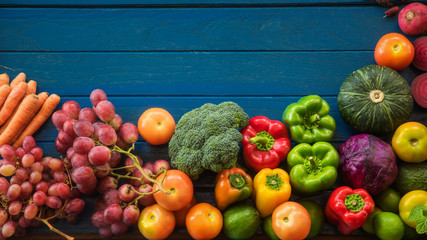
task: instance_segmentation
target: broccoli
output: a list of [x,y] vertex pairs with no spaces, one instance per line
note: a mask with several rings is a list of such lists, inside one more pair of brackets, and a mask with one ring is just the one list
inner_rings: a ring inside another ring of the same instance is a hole
[[248,123],[249,117],[240,106],[233,102],[224,102],[217,105],[209,103],[205,104],[199,108],[194,109],[184,114],[176,125],[175,132],[170,141],[168,148],[171,161],[171,166],[184,172],[193,180],[197,179],[202,172],[206,169],[219,173],[224,169],[235,167],[240,147],[239,142],[243,139],[242,135],[239,131],[239,128],[244,128]]

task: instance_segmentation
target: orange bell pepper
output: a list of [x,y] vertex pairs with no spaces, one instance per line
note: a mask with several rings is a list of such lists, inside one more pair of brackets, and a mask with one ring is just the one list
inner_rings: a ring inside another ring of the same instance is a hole
[[253,196],[255,200],[256,207],[260,214],[263,218],[271,214],[278,205],[289,200],[291,193],[291,186],[289,182],[289,177],[288,173],[284,170],[280,168],[271,169],[269,168],[264,168],[255,175],[254,180],[254,187]]
[[246,173],[243,169],[239,168],[233,168],[231,169],[225,169],[217,175],[215,189],[215,194],[216,204],[219,210],[224,211],[230,204],[249,198],[252,194],[253,188],[253,184],[251,176]]

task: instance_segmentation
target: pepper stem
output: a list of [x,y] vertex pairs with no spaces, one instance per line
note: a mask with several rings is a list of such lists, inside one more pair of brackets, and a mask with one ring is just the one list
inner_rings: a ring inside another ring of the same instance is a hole
[[306,158],[304,162],[304,167],[305,165],[306,171],[310,174],[316,174],[322,170],[322,163],[320,159],[314,156],[310,156]]
[[245,184],[246,182],[244,178],[239,174],[235,173],[234,173],[230,175],[229,178],[231,186],[238,189],[242,188]]
[[269,151],[273,147],[275,140],[268,132],[264,131],[263,132],[259,132],[256,136],[249,139],[249,143],[252,145],[256,144],[258,150],[265,151]]
[[345,205],[349,211],[356,212],[361,211],[364,206],[364,201],[362,197],[358,194],[349,194],[351,195],[347,195],[345,199]]
[[304,115],[303,119],[303,123],[304,125],[307,129],[311,129],[315,128],[319,126],[320,116],[318,113],[308,113]]
[[283,185],[283,181],[279,176],[278,174],[273,174],[275,175],[267,175],[266,178],[266,186],[273,190],[280,190],[282,185]]

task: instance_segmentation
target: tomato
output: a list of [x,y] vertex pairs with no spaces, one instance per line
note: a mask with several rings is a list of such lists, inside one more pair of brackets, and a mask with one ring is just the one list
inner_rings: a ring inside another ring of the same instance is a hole
[[183,208],[179,210],[173,212],[175,216],[176,220],[176,226],[179,227],[183,227],[185,226],[186,216],[189,210],[198,203],[198,202],[194,195],[193,196],[193,197],[189,204],[188,204]]
[[398,71],[403,69],[410,65],[414,57],[414,48],[412,44],[406,37],[401,34],[397,33],[388,33],[383,36],[377,43],[374,54],[375,60],[377,64],[382,66],[386,66]]
[[141,136],[149,143],[153,145],[159,145],[167,143],[171,138],[175,130],[175,121],[172,115],[166,110],[162,108],[151,108],[142,113],[138,121],[138,130]]
[[[190,178],[184,172],[175,169],[171,169],[166,172],[166,176],[162,184],[162,188],[166,191],[170,192],[170,194],[166,194],[164,191],[159,191],[153,194],[154,198],[159,205],[166,209],[170,211],[175,211],[179,210],[183,208],[190,203],[193,196],[194,191],[193,184]],[[163,180],[164,173],[159,175],[156,180],[160,182]],[[155,184],[153,186],[153,192],[159,189],[159,185]]]
[[187,230],[190,235],[193,239],[213,239],[221,232],[223,224],[223,218],[220,210],[208,203],[199,203],[191,208],[187,214],[186,219],[186,224]]
[[145,238],[150,239],[166,239],[173,231],[175,227],[175,218],[172,212],[165,209],[158,204],[154,204],[143,209],[138,220],[138,228],[141,233]]
[[418,163],[422,162],[427,160],[427,127],[419,122],[406,122],[399,126],[395,131],[392,138],[392,145],[393,149],[398,157],[405,162]]
[[281,204],[275,208],[272,214],[272,226],[273,230],[280,239],[285,240],[301,240],[307,237],[310,231],[311,226],[311,222],[310,215],[306,209],[300,204],[292,201],[288,201]]

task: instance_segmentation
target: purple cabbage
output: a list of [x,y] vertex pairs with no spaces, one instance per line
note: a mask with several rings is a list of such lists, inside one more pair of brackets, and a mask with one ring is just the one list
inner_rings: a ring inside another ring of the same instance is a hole
[[360,134],[351,137],[339,147],[340,163],[340,167],[339,168],[343,182],[347,185],[353,188],[362,188],[368,191],[372,195],[378,194],[394,183],[397,177],[398,171],[394,152],[391,146],[387,143],[375,136],[370,134]]

